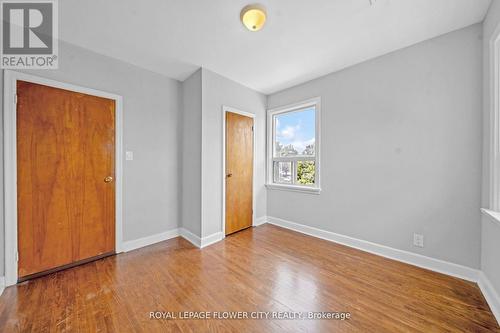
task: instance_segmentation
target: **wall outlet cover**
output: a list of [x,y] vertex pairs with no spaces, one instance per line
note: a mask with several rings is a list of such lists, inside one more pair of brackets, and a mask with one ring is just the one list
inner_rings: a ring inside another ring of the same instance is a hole
[[414,233],[413,242],[414,246],[423,248],[424,246],[424,236],[421,234]]

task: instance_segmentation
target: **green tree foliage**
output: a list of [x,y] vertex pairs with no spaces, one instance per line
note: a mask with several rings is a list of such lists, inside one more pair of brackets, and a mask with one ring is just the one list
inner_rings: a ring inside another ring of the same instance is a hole
[[314,184],[315,176],[315,162],[313,161],[298,161],[297,166],[297,179],[298,183],[306,185],[312,185]]

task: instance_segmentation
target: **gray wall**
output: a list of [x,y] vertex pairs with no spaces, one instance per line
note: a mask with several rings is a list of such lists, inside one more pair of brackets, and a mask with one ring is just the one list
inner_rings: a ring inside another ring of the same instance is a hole
[[[269,96],[267,105],[272,108],[317,96],[322,97],[322,148],[321,163],[322,193],[317,195],[272,190],[268,191],[268,215],[408,251],[476,268],[480,267],[480,214],[481,154],[482,134],[481,130],[482,26],[478,24],[410,47]],[[422,233],[425,237],[425,249],[412,247],[413,232]]]
[[[179,213],[179,183],[177,175],[180,170],[180,164],[177,158],[180,145],[180,131],[178,125],[181,106],[181,88],[179,82],[158,74],[144,70],[126,63],[62,42],[60,42],[60,70],[40,70],[30,72],[35,75],[118,94],[123,96],[124,107],[124,149],[134,151],[134,161],[124,161],[123,168],[124,179],[123,194],[123,234],[125,241],[132,240],[166,231],[178,227]],[[3,271],[4,226],[2,213],[0,245],[0,275]]]
[[[493,72],[493,68],[490,67],[490,42],[496,29],[500,23],[500,1],[493,1],[483,25],[483,52],[484,56],[483,67],[483,85],[484,89],[483,112],[483,182],[482,207],[489,207],[490,195],[489,197],[490,185],[490,179],[489,175],[490,169],[489,153],[490,149],[490,124],[493,121],[490,116],[490,84]],[[500,296],[500,223],[487,216],[482,216],[482,240],[481,263],[481,268],[493,285]]]
[[182,168],[181,173],[182,184],[181,188],[182,194],[182,226],[197,236],[201,237],[201,153],[202,131],[202,70],[200,69],[182,83],[183,104],[182,121],[182,147],[181,151],[182,161]]
[[206,69],[202,69],[203,108],[202,141],[202,237],[222,231],[222,126],[222,105],[228,106],[251,113],[256,114],[254,135],[256,136],[255,159],[256,167],[255,174],[256,194],[256,207],[255,218],[266,216],[265,164],[265,147],[266,96],[234,82]]

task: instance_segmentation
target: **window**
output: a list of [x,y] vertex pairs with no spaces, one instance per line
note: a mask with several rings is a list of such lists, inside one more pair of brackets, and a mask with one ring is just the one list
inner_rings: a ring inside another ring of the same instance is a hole
[[320,99],[316,98],[305,102],[273,110],[268,110],[268,187],[272,188],[319,193],[320,189],[319,182],[319,139]]

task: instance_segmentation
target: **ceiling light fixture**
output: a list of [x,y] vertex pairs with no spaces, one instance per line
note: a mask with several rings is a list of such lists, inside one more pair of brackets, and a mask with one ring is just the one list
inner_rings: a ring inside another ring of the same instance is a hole
[[254,5],[249,5],[244,7],[240,13],[240,17],[241,21],[246,28],[251,31],[259,31],[264,25],[266,21],[266,13],[265,9],[262,5],[256,4],[252,4]]

